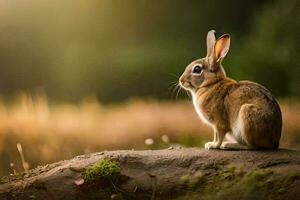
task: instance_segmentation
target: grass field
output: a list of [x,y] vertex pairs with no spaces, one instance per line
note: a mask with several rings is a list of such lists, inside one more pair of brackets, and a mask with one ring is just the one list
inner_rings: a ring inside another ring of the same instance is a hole
[[[107,105],[103,105],[94,98],[86,98],[80,103],[76,104],[62,103],[49,105],[46,97],[40,96],[33,97],[23,94],[11,104],[0,103],[0,175],[6,175],[13,172],[9,165],[14,162],[14,168],[18,171],[23,171],[22,164],[19,153],[17,149],[17,144],[21,144],[25,159],[28,163],[30,168],[43,164],[73,157],[73,156],[86,153],[103,150],[122,149],[151,149],[166,148],[172,145],[179,144],[187,146],[198,146],[202,147],[204,143],[212,138],[212,130],[201,122],[196,115],[190,101],[167,102],[151,100],[130,100],[121,104]],[[281,143],[281,148],[287,148],[300,149],[300,101],[296,100],[281,100],[280,102],[283,114],[284,128]]]

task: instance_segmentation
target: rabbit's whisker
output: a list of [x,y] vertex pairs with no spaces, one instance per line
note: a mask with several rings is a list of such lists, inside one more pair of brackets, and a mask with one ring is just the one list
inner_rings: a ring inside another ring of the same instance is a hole
[[190,91],[189,93],[186,89],[185,91],[186,93],[189,98],[191,98],[191,96]]
[[171,86],[171,97],[173,98],[176,92],[178,85],[178,81],[174,82]]
[[177,79],[179,79],[179,76],[175,74],[171,73],[167,74],[170,75],[176,78]]
[[176,87],[177,88],[178,88],[176,95],[176,102],[178,100],[178,96],[182,88],[181,89],[179,82]]

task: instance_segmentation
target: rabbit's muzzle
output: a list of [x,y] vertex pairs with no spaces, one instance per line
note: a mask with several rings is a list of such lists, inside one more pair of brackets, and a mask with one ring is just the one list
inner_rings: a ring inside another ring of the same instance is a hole
[[182,87],[187,90],[190,89],[191,89],[192,85],[190,82],[191,81],[189,81],[185,78],[184,77],[180,77],[179,82],[181,87]]

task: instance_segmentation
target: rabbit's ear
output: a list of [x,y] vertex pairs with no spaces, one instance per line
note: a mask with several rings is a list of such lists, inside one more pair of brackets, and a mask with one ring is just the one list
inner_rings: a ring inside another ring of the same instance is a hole
[[215,30],[210,30],[207,34],[207,57],[210,57],[212,55],[214,46],[216,41],[215,34]]
[[229,50],[230,46],[230,36],[229,34],[225,34],[220,37],[219,37],[214,46],[214,62],[219,64],[226,55]]

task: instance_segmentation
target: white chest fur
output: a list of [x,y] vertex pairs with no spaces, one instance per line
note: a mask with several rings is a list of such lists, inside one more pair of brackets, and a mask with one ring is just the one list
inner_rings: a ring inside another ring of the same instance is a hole
[[199,99],[197,99],[197,95],[196,94],[192,92],[192,98],[194,107],[198,115],[203,122],[208,125],[213,126],[208,120],[207,116],[205,114],[201,109],[200,104],[201,103]]

